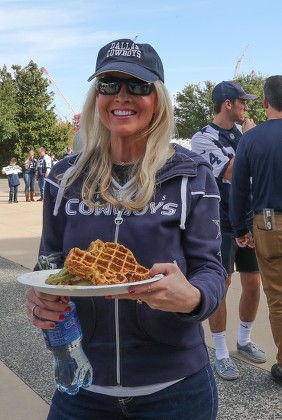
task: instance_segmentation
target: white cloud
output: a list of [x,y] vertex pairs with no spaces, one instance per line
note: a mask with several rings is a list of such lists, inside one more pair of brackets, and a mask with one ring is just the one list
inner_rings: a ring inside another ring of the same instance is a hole
[[74,23],[76,18],[75,13],[64,13],[64,9],[59,8],[55,9],[51,7],[42,7],[39,3],[39,7],[25,7],[22,9],[12,7],[1,9],[0,20],[0,32],[7,31],[11,32],[15,30],[19,30],[24,28],[28,28],[32,27],[38,29],[46,26],[50,27],[57,25],[65,26],[71,23]]

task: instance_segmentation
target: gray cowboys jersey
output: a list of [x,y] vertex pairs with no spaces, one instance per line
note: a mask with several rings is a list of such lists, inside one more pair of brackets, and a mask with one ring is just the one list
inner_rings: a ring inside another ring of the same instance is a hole
[[229,214],[230,181],[223,179],[223,176],[228,166],[230,161],[235,155],[238,143],[242,133],[241,126],[235,124],[230,130],[223,129],[213,123],[210,123],[195,134],[192,138],[192,150],[203,157],[212,165],[213,173],[216,178],[220,192],[221,197],[220,210],[221,228],[227,230],[232,230]]

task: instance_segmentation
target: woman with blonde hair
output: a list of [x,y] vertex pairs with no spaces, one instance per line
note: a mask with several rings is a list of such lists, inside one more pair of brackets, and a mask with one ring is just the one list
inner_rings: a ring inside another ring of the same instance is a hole
[[28,153],[24,162],[24,173],[25,191],[26,202],[34,201],[34,192],[36,175],[36,171],[37,161],[34,157],[34,151],[31,149]]
[[[73,298],[76,303],[84,336],[83,346],[94,371],[93,384],[73,396],[56,391],[51,404],[48,420],[107,419],[176,419],[211,420],[217,418],[217,390],[210,364],[201,322],[209,317],[219,305],[224,295],[225,272],[220,262],[219,201],[218,190],[210,167],[201,157],[178,145],[170,143],[174,132],[173,110],[169,94],[165,86],[162,61],[150,44],[137,44],[127,38],[110,42],[99,51],[95,72],[88,80],[95,79],[87,97],[82,113],[80,133],[83,139],[81,154],[63,159],[53,167],[46,181],[43,229],[37,269],[45,269],[56,264],[60,268],[71,248],[86,249],[92,241],[116,242],[125,246],[133,252],[138,262],[149,269],[151,277],[161,273],[162,279],[149,284],[133,284],[125,294]],[[52,329],[62,318],[64,311],[69,310],[68,299],[39,292],[32,288],[27,292],[27,314],[37,328]]]

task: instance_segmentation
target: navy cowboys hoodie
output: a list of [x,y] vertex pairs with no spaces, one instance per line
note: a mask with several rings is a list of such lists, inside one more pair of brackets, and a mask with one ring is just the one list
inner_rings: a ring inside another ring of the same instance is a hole
[[[216,182],[209,165],[203,158],[187,149],[175,144],[175,153],[158,173],[156,179],[156,193],[146,207],[139,211],[121,211],[109,204],[103,208],[87,208],[81,198],[82,176],[68,190],[63,187],[77,157],[73,156],[62,160],[53,167],[47,179],[44,195],[43,229],[39,254],[39,260],[49,255],[61,255],[63,260],[71,248],[76,247],[86,249],[91,241],[98,239],[105,241],[118,242],[132,250],[138,262],[150,269],[154,263],[172,262],[176,263],[191,283],[200,290],[202,299],[200,307],[196,314],[183,314],[154,310],[144,303],[140,306],[134,301],[128,300],[106,299],[102,297],[85,297],[73,298],[76,304],[83,331],[83,347],[93,367],[95,384],[104,386],[115,385],[132,387],[160,383],[179,379],[193,374],[208,364],[208,354],[204,339],[204,334],[201,322],[209,317],[218,307],[223,297],[226,274],[220,259],[219,194]],[[118,194],[127,186],[120,186],[114,181],[112,182]],[[65,177],[59,184],[55,175],[65,173]]]

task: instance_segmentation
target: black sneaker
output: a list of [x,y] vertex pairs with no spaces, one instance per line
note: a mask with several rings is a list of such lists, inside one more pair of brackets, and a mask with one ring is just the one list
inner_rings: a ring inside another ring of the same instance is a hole
[[272,377],[276,383],[277,382],[280,385],[282,386],[282,366],[281,366],[278,364],[274,364],[271,369],[271,373]]

